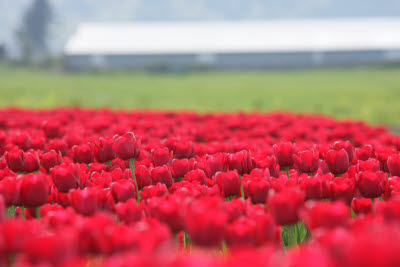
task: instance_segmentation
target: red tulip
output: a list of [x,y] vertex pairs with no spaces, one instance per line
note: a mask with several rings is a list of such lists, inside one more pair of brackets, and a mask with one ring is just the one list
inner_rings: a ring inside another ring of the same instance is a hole
[[353,210],[357,215],[360,214],[368,214],[372,212],[372,200],[368,198],[354,198],[351,203],[351,206]]
[[329,185],[330,193],[330,198],[333,200],[343,200],[347,203],[350,204],[354,196],[355,190],[355,183],[354,179],[347,178],[341,177],[336,177],[331,181]]
[[52,168],[57,165],[60,165],[62,162],[62,157],[60,152],[56,152],[55,150],[52,150],[48,152],[41,155],[40,157],[40,161],[43,167],[48,171]]
[[293,163],[293,155],[295,152],[295,148],[292,143],[288,142],[287,143],[275,144],[273,147],[274,155],[275,155],[279,165],[283,167],[287,166],[291,166]]
[[152,179],[154,183],[162,183],[166,185],[168,189],[173,183],[172,174],[170,170],[167,166],[159,166],[161,167],[156,167],[152,169],[151,174]]
[[141,166],[136,167],[134,171],[137,182],[139,188],[144,188],[142,187],[148,186],[152,184],[151,171],[146,167],[141,165]]
[[235,196],[240,196],[240,190],[241,178],[237,171],[235,170],[236,171],[222,172],[218,172],[215,177],[217,183],[221,191],[221,193],[224,197]]
[[17,172],[22,172],[25,170],[24,153],[21,149],[14,148],[13,150],[6,152],[5,156],[7,163],[8,166],[12,171]]
[[206,175],[204,171],[199,169],[197,169],[189,172],[184,176],[183,181],[187,181],[192,183],[195,182],[200,184],[203,185],[207,184],[207,179]]
[[359,177],[357,182],[357,186],[362,196],[368,198],[373,198],[380,197],[385,191],[388,181],[387,174],[381,171],[376,172],[370,171],[366,171],[361,173]]
[[350,165],[349,162],[349,157],[347,153],[344,149],[341,149],[337,151],[335,150],[331,150],[326,153],[325,160],[331,173],[336,174],[341,174],[347,171]]
[[137,198],[136,189],[134,183],[130,182],[133,180],[121,180],[114,182],[111,186],[111,190],[113,198],[116,203],[121,202],[125,202],[130,199],[134,198],[135,199]]
[[113,148],[114,141],[113,138],[100,138],[96,143],[95,141],[94,151],[94,155],[97,161],[101,163],[107,162],[116,158],[116,153]]
[[32,174],[26,175],[19,179],[22,179],[20,187],[20,196],[22,204],[26,207],[34,208],[42,205],[47,203],[50,192],[49,182],[47,176],[43,174],[40,173],[36,174]]
[[32,172],[39,170],[40,164],[40,162],[39,157],[37,153],[33,151],[29,152],[24,153],[24,160],[25,172],[29,173]]
[[119,135],[114,136],[114,141],[113,148],[115,152],[116,152],[118,157],[124,160],[133,159],[137,159],[135,158],[139,157],[140,151],[140,140],[137,140],[134,134],[130,132],[128,132],[121,136],[117,136]]
[[51,171],[51,175],[53,179],[53,181],[58,190],[59,191],[63,193],[67,193],[69,190],[78,188],[79,187],[81,182],[80,178],[81,172],[80,165],[78,164],[62,164],[54,167]]
[[97,208],[97,197],[96,190],[92,188],[87,188],[82,190],[78,189],[69,192],[69,197],[71,205],[77,213],[87,216],[90,216],[96,212]]
[[299,218],[299,211],[302,207],[304,203],[305,198],[304,193],[296,188],[286,188],[280,192],[269,194],[267,202],[269,209],[276,223],[282,225],[289,225],[298,222]]
[[228,163],[229,170],[236,170],[239,174],[250,173],[253,168],[253,160],[251,154],[251,152],[246,150],[242,150],[244,151],[237,152],[233,154],[229,154],[227,159]]
[[387,165],[391,176],[400,176],[400,154],[394,154],[390,156],[389,156],[387,160]]
[[171,162],[171,156],[169,151],[168,148],[158,148],[151,151],[151,158],[152,162],[155,167],[166,165],[169,165]]
[[270,188],[270,184],[269,181],[263,178],[258,178],[260,179],[253,179],[248,182],[248,194],[253,204],[265,204],[268,193]]
[[313,230],[317,228],[325,228],[346,227],[351,219],[349,207],[344,203],[340,201],[334,202],[310,202],[306,204],[305,209],[301,213],[301,217],[304,221],[308,229]]
[[186,159],[174,159],[172,162],[172,172],[173,178],[177,179],[182,178],[190,171],[189,161]]
[[219,246],[224,235],[224,231],[227,224],[228,217],[223,208],[223,202],[218,198],[203,198],[192,202],[186,211],[184,219],[185,227],[186,232],[187,232],[194,244],[204,246]]
[[87,144],[76,145],[72,147],[72,150],[74,154],[74,160],[79,163],[83,163],[88,164],[93,162],[94,160],[93,146],[89,143]]
[[294,163],[296,167],[297,170],[301,173],[313,173],[317,171],[319,166],[319,153],[316,151],[312,149],[313,150],[309,150],[303,151],[293,155],[294,159]]

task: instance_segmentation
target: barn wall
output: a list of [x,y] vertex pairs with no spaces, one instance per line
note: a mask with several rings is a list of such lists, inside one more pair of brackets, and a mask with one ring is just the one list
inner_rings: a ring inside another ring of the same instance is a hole
[[[387,57],[389,51],[334,51],[330,52],[304,52],[282,53],[228,53],[209,55],[180,54],[174,55],[73,55],[67,55],[66,60],[67,68],[75,70],[81,70],[93,68],[116,69],[151,69],[163,71],[164,70],[184,69],[196,67],[206,67],[220,69],[255,69],[278,68],[297,68],[327,66],[345,66],[356,65],[379,64],[387,62],[392,62],[393,58]],[[400,51],[391,51],[392,54],[400,53]]]

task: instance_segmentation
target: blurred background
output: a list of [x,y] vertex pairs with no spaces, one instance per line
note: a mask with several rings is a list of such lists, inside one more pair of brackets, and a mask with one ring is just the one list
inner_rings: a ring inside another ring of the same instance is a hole
[[16,0],[12,1],[0,0],[0,107],[48,108],[65,106],[106,107],[117,109],[190,110],[202,112],[230,111],[287,111],[325,114],[340,119],[358,119],[374,124],[385,124],[398,133],[400,128],[400,32],[400,0],[217,0],[149,0]]

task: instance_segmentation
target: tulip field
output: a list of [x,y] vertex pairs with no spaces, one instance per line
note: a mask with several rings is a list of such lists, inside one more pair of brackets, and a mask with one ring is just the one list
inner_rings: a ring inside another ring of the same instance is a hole
[[302,115],[285,112],[261,113],[213,113],[142,111],[121,111],[105,109],[71,108],[57,108],[46,110],[2,108],[0,114],[0,266],[97,266],[101,267],[138,266],[325,266],[400,266],[400,138],[382,127],[350,120],[340,121],[321,115]]

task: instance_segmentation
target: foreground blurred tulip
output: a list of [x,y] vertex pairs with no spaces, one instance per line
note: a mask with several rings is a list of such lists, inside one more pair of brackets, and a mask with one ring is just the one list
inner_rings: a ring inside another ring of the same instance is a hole
[[299,211],[304,204],[305,196],[303,192],[296,188],[288,188],[279,192],[271,193],[268,197],[268,202],[267,200],[268,207],[271,213],[277,224],[282,225],[288,225],[293,224],[298,222],[299,218]]
[[325,156],[325,160],[331,173],[336,174],[342,174],[347,171],[350,165],[349,161],[349,157],[345,149],[341,149],[337,151],[335,150],[331,150],[327,152]]
[[313,230],[317,228],[325,228],[346,227],[351,219],[349,207],[345,203],[340,201],[332,202],[309,202],[305,205],[305,209],[300,212],[301,217],[304,221],[308,229]]
[[277,224],[286,226],[288,230],[288,246],[296,245],[297,241],[295,231],[295,225],[299,220],[299,213],[304,204],[305,197],[303,192],[296,188],[288,188],[276,193],[270,193],[267,200],[268,207],[272,216]]
[[194,244],[205,246],[220,246],[224,233],[224,230],[227,224],[228,217],[223,208],[223,202],[218,198],[202,198],[191,203],[191,204],[187,209],[184,219],[186,232],[188,233]]

